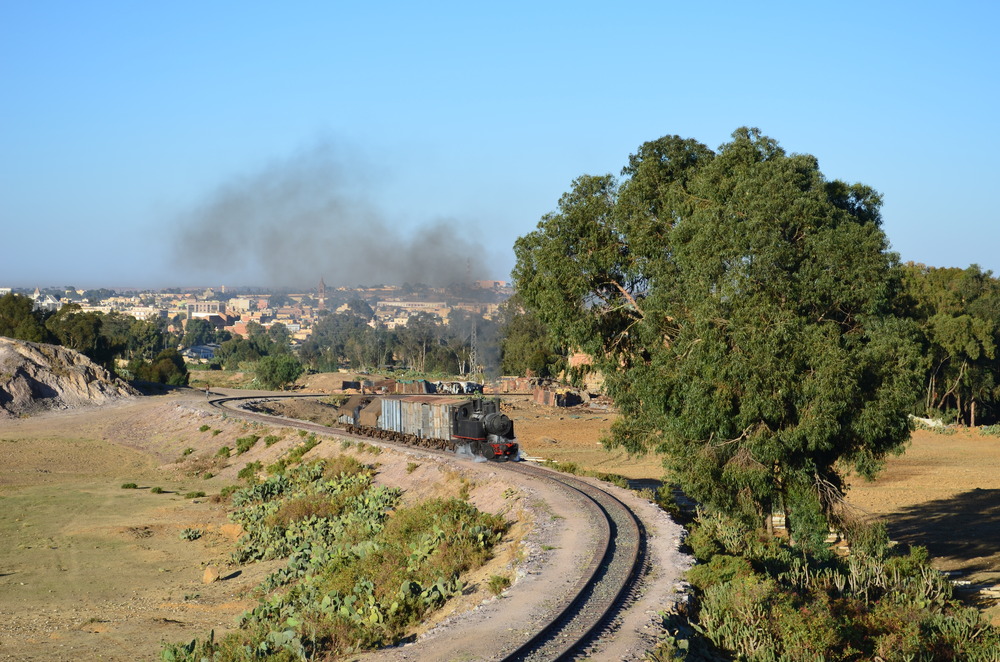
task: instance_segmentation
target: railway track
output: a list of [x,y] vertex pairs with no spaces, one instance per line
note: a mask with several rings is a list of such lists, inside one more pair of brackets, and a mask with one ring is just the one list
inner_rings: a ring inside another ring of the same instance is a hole
[[599,527],[598,541],[592,561],[577,583],[572,595],[533,636],[511,653],[502,658],[505,662],[526,661],[570,660],[585,654],[613,624],[614,616],[637,588],[639,579],[645,569],[645,533],[641,522],[629,508],[611,494],[586,481],[533,466],[512,465],[507,469],[538,478],[557,482],[578,493],[598,512],[595,518]]
[[[497,468],[553,483],[571,494],[589,514],[597,535],[593,553],[575,585],[559,603],[553,606],[547,619],[528,630],[510,632],[507,642],[485,641],[482,658],[505,662],[536,662],[584,658],[597,659],[591,651],[614,630],[616,616],[623,610],[638,589],[639,580],[646,570],[646,540],[644,528],[638,517],[616,497],[592,483],[573,476],[522,463],[496,463]],[[267,396],[222,396],[208,401],[214,407],[237,413],[242,418],[268,424],[288,425],[307,430],[355,438],[365,437],[311,422],[247,411],[236,404],[281,399],[325,396],[296,394]],[[420,448],[421,452],[435,453],[447,457],[452,454]]]

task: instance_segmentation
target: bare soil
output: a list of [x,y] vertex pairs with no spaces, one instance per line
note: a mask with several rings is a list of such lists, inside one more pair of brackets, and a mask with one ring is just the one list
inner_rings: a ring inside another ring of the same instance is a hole
[[935,567],[952,574],[955,580],[970,583],[967,589],[960,585],[959,590],[986,612],[994,624],[1000,625],[1000,607],[995,599],[985,597],[975,589],[1000,585],[1000,437],[981,435],[977,429],[959,428],[957,432],[945,434],[922,430],[915,431],[905,455],[890,458],[884,471],[875,482],[853,479],[847,500],[864,515],[882,519],[887,524],[891,538],[900,542],[925,546],[933,558]]
[[[295,430],[247,423],[209,409],[203,391],[184,389],[107,406],[52,413],[0,423],[0,575],[0,660],[152,659],[163,642],[183,642],[214,630],[217,638],[233,627],[239,614],[257,603],[251,591],[280,561],[235,568],[227,561],[240,530],[227,522],[224,504],[211,500],[250,461],[267,465],[304,440]],[[571,514],[552,516],[551,496],[529,486],[510,482],[488,465],[468,462],[462,467],[414,451],[374,453],[341,443],[330,434],[305,458],[350,452],[365,462],[379,465],[377,480],[405,487],[405,501],[468,492],[470,501],[482,510],[503,513],[512,526],[492,561],[466,579],[470,588],[412,634],[417,635],[495,599],[485,586],[493,575],[504,575],[526,587],[542,575],[557,588],[566,581],[560,565],[577,566],[586,546],[578,541],[556,544],[553,540],[587,531],[570,520]],[[262,439],[244,455],[235,456],[236,440],[253,433]],[[305,399],[286,413],[307,418],[319,404]],[[558,414],[550,420],[537,413],[539,431],[551,433]],[[202,537],[191,541],[180,538],[184,529],[198,529]],[[481,644],[481,625],[468,635],[465,642]],[[221,580],[203,584],[208,569],[219,573]],[[676,553],[677,531],[663,538]],[[270,434],[279,439],[268,448],[263,439]],[[601,420],[587,420],[596,435]],[[233,449],[229,458],[218,455],[222,447]],[[209,497],[184,498],[201,491]],[[138,489],[122,489],[125,483],[135,483]],[[552,596],[551,587],[535,596]],[[676,573],[667,583],[672,594]]]
[[[187,389],[98,408],[58,412],[0,423],[0,660],[155,659],[162,641],[186,641],[215,630],[217,637],[233,626],[237,616],[256,602],[249,592],[276,564],[231,567],[227,560],[239,531],[228,525],[223,504],[184,496],[197,490],[216,495],[250,461],[272,462],[303,439],[292,429],[255,426],[208,410],[204,393]],[[854,481],[848,500],[869,515],[885,518],[894,539],[927,546],[940,569],[958,571],[975,584],[1000,584],[1000,438],[964,431],[951,435],[916,432],[907,454],[890,460],[883,475],[873,483]],[[523,486],[508,483],[478,466],[476,476],[413,453],[384,452],[377,456],[345,448],[331,436],[311,452],[311,456],[351,451],[364,461],[380,463],[379,480],[406,485],[408,500],[470,488],[471,500],[486,511],[503,512],[514,523],[494,562],[469,579],[472,590],[425,626],[431,628],[471,608],[488,615],[495,604],[483,585],[493,574],[519,575],[533,557],[549,571],[556,549],[544,553],[535,533],[547,528],[554,537],[568,534],[546,513],[544,499]],[[630,458],[622,451],[606,452],[600,444],[616,414],[612,411],[546,408],[521,396],[510,403],[517,436],[526,454],[627,476],[636,485],[655,486],[663,473],[657,457]],[[245,455],[220,459],[217,450],[248,434],[280,438],[269,448],[261,441]],[[654,593],[661,604],[669,600],[676,577],[665,576],[670,589]],[[223,579],[205,585],[202,580],[208,566],[217,569]],[[1000,623],[1000,610],[988,599],[979,605]],[[203,535],[193,542],[180,539],[183,529],[199,529]],[[132,481],[140,489],[121,489]]]

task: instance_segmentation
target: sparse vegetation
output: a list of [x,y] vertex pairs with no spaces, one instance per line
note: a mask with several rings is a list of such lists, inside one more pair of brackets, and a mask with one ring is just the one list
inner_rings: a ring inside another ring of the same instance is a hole
[[509,577],[505,575],[492,575],[487,582],[487,588],[494,596],[498,596],[511,585],[511,581]]
[[420,465],[417,463],[413,462],[409,462],[406,468],[406,472],[409,474],[413,473]]
[[297,446],[287,453],[287,459],[288,463],[295,463],[300,462],[303,456],[309,451],[320,443],[320,440],[314,435],[309,435],[309,436],[305,443]]
[[184,528],[181,532],[179,537],[183,540],[191,541],[196,540],[202,537],[203,532],[199,529],[189,528]]
[[194,453],[195,449],[191,447],[185,448],[181,455],[183,456],[187,456],[193,453]]
[[259,441],[260,437],[257,435],[252,434],[247,436],[238,438],[236,440],[236,454],[239,455],[248,451]]
[[273,435],[268,435],[264,437],[264,442],[266,447],[269,447],[281,440],[281,437],[271,434]]
[[590,477],[598,479],[626,489],[629,488],[628,479],[621,475],[584,469],[572,462],[558,462],[550,460],[546,460],[543,465],[561,472],[570,474]]
[[206,493],[202,491],[190,491],[192,492],[187,492],[184,496],[185,499],[201,498],[206,496]]
[[1000,630],[985,623],[976,610],[958,603],[946,578],[930,566],[926,549],[890,544],[884,526],[856,524],[847,534],[852,541],[852,554],[844,559],[828,553],[814,554],[789,546],[786,541],[753,530],[727,516],[701,514],[692,526],[687,542],[700,563],[687,573],[699,602],[688,616],[670,615],[665,624],[670,636],[654,651],[654,660],[750,659],[851,661],[876,659],[893,660],[989,660],[1000,647]]
[[228,446],[220,447],[216,453],[216,457],[227,458],[231,457],[231,448]]
[[407,627],[463,589],[460,573],[482,564],[507,527],[501,517],[481,513],[463,501],[438,499],[399,507],[400,490],[374,484],[372,470],[348,455],[331,460],[303,463],[261,483],[234,491],[232,520],[245,529],[232,561],[242,564],[266,559],[287,558],[287,565],[268,576],[259,587],[266,596],[241,618],[240,628],[217,642],[212,635],[186,644],[166,645],[163,659],[192,662],[206,658],[221,662],[247,659],[244,651],[253,650],[259,659],[293,659],[334,657],[398,642]]
[[257,461],[246,464],[238,473],[237,478],[250,482],[255,481],[257,473],[263,469],[263,465],[260,461]]

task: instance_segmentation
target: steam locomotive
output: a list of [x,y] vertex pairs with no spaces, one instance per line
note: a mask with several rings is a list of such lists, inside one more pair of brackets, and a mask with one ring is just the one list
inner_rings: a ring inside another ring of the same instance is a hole
[[459,398],[421,395],[405,396],[380,396],[362,395],[351,397],[338,411],[338,421],[350,432],[412,445],[469,454],[495,461],[515,460],[518,456],[518,446],[512,420],[500,411],[498,400]]

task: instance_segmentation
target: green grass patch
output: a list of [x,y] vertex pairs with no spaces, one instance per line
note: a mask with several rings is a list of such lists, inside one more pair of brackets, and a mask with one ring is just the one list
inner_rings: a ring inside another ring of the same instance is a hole
[[128,482],[121,485],[121,489],[137,489],[138,485],[136,483],[132,482]]

